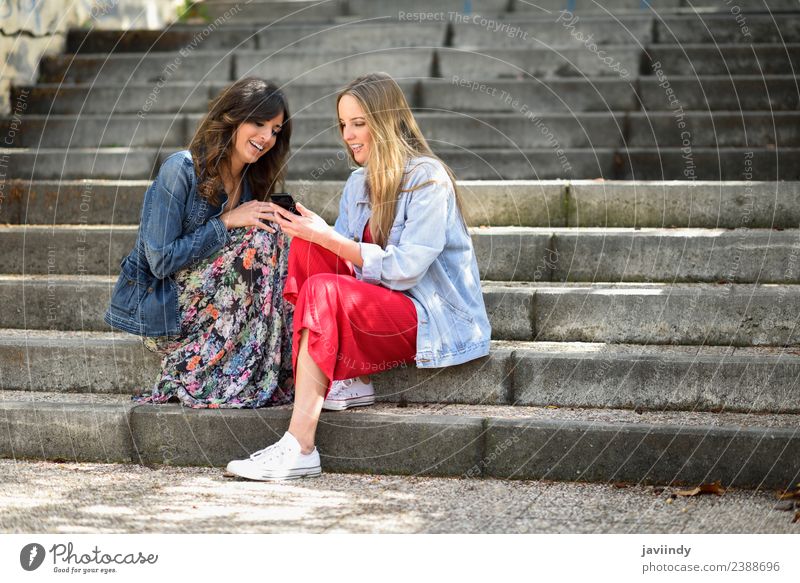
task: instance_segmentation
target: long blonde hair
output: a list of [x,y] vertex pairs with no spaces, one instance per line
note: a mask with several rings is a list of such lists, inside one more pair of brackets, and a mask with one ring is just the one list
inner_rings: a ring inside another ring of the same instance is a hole
[[[411,189],[403,189],[407,163],[413,157],[426,156],[438,160],[447,172],[453,184],[457,205],[463,221],[460,198],[452,170],[433,153],[421,132],[401,89],[391,76],[385,73],[371,73],[355,79],[339,92],[336,102],[337,112],[340,101],[344,95],[349,95],[356,99],[363,110],[372,141],[366,166],[366,183],[372,209],[370,228],[374,242],[384,248],[395,216],[398,199],[401,193],[420,188],[423,184]],[[351,150],[347,148],[351,163],[357,164]]]

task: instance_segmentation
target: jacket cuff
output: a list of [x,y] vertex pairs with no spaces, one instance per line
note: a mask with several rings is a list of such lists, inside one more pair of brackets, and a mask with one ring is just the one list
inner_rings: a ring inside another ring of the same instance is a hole
[[220,218],[216,217],[210,221],[214,228],[217,236],[218,240],[221,241],[221,247],[228,243],[231,239],[230,235],[224,224]]
[[359,243],[363,264],[361,268],[363,281],[376,285],[381,284],[382,263],[384,252],[382,248],[375,243]]

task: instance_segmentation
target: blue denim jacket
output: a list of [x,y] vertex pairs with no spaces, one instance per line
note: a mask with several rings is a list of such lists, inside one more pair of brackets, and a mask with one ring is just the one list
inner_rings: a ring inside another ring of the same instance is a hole
[[[198,194],[197,181],[190,151],[186,150],[171,155],[163,163],[156,178],[145,193],[137,239],[132,252],[120,263],[121,271],[104,318],[109,325],[134,334],[145,336],[161,336],[178,334],[180,330],[178,292],[172,276],[177,271],[211,255],[231,239],[219,216],[228,198],[224,195],[220,206],[212,205]],[[253,197],[245,180],[240,202],[246,202]]]
[[410,160],[407,166],[404,188],[410,189],[429,182],[415,190],[401,193],[397,204],[395,220],[389,234],[385,249],[375,244],[361,242],[360,238],[371,215],[363,168],[352,173],[345,186],[335,227],[336,231],[360,244],[363,266],[355,269],[357,277],[363,281],[406,293],[415,304],[418,320],[416,365],[422,368],[443,367],[462,363],[489,354],[491,329],[484,304],[477,263],[470,236],[463,224],[456,204],[452,182],[441,163],[432,158],[421,157]]

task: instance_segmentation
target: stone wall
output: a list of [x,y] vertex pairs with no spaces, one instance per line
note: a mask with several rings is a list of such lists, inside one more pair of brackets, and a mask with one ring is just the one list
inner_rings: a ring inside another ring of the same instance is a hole
[[0,0],[0,58],[3,64],[0,70],[0,115],[6,115],[15,108],[9,101],[9,90],[12,84],[20,85],[36,82],[38,63],[43,55],[58,53],[64,50],[67,30],[75,27],[117,29],[140,28],[155,29],[160,28],[175,20],[183,0]]

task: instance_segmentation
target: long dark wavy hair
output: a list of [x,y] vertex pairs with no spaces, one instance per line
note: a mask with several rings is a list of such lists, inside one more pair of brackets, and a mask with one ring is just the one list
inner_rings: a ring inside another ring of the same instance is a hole
[[276,85],[262,79],[249,77],[241,79],[227,88],[211,102],[208,113],[198,127],[189,146],[198,178],[198,191],[200,195],[214,205],[219,204],[223,183],[220,170],[229,164],[234,145],[234,134],[241,123],[266,121],[283,112],[284,118],[281,131],[276,135],[275,145],[254,163],[245,165],[244,173],[255,199],[266,200],[284,182],[286,173],[286,160],[289,154],[292,125],[286,97]]

